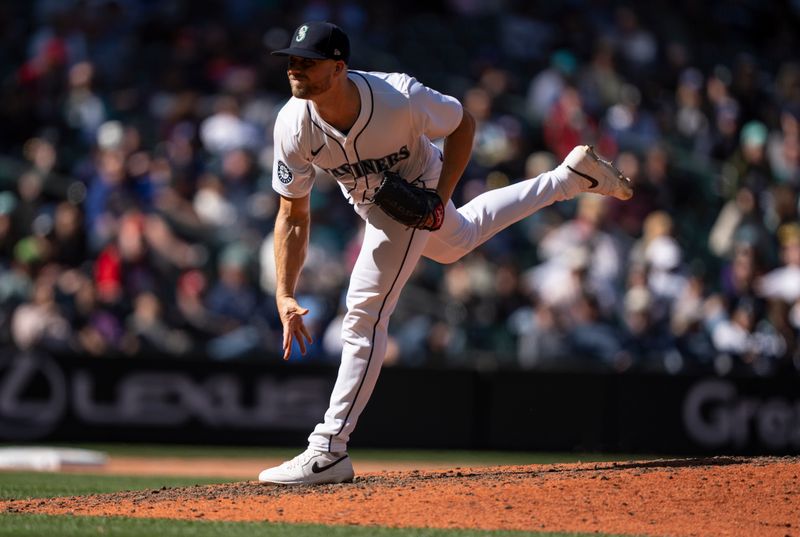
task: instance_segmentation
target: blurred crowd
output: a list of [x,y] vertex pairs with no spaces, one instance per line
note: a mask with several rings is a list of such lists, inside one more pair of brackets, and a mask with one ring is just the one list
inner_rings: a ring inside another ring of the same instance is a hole
[[[353,41],[352,69],[408,72],[433,88],[458,97],[478,121],[473,157],[453,199],[457,205],[477,195],[555,167],[575,144],[589,143],[633,179],[636,196],[626,203],[590,195],[555,205],[510,228],[458,262],[444,266],[423,260],[406,288],[391,323],[388,362],[413,366],[772,375],[800,371],[800,18],[798,1],[658,2],[643,4],[596,0],[558,2],[447,0],[394,4],[351,0],[218,0],[38,0],[0,5],[0,345],[99,356],[156,354],[183,357],[279,359],[282,333],[273,299],[272,228],[277,198],[271,189],[273,120],[289,95],[284,60],[270,55],[303,20],[331,20],[343,26]],[[312,197],[312,242],[297,293],[315,340],[305,362],[338,361],[343,294],[358,249],[362,225],[330,177],[320,173]]]

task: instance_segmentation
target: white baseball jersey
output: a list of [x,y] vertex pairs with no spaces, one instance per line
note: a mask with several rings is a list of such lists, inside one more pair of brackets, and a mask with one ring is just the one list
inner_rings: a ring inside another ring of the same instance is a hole
[[463,112],[458,100],[430,89],[406,74],[350,71],[348,76],[357,86],[361,100],[361,110],[352,128],[345,134],[323,121],[310,101],[292,97],[279,112],[274,129],[274,146],[273,187],[276,192],[290,198],[303,197],[311,191],[317,167],[336,177],[344,194],[362,217],[366,215],[375,188],[380,184],[382,171],[392,169],[409,181],[422,180],[429,187],[435,187],[441,165],[441,153],[431,140],[446,136],[455,130],[461,121]]

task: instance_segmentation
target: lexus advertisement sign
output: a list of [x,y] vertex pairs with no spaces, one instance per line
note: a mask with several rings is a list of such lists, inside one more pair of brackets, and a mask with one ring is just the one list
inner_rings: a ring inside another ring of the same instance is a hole
[[[776,379],[615,375],[549,374],[529,372],[489,372],[385,368],[353,438],[353,445],[364,447],[597,451],[660,454],[800,454],[800,378]],[[66,441],[216,443],[300,446],[325,412],[336,373],[335,367],[288,364],[278,359],[260,362],[218,362],[145,359],[102,359],[10,351],[0,353],[0,442]]]
[[226,364],[128,359],[82,359],[75,357],[56,357],[41,353],[21,353],[8,352],[0,356],[0,439],[7,441],[28,441],[49,439],[76,440],[247,442],[264,442],[263,434],[271,433],[274,444],[304,439],[325,411],[333,378],[330,370],[287,369],[271,373],[256,364]]
[[53,433],[63,421],[66,413],[68,401],[68,388],[65,372],[53,358],[45,355],[21,353],[17,354],[7,353],[0,357],[0,437],[11,440],[27,440],[45,437]]

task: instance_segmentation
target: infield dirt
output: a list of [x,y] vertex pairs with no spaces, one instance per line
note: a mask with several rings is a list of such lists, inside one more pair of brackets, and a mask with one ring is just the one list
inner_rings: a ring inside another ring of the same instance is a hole
[[659,536],[800,537],[800,457],[774,458],[717,457],[713,458],[622,462],[393,471],[359,475],[354,483],[311,487],[280,487],[249,482],[116,493],[91,496],[0,502],[0,512],[88,515],[352,525],[613,533],[617,534]]

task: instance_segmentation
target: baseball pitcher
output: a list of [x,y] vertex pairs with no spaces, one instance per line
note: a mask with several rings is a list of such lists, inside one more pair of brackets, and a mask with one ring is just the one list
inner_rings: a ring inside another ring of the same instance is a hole
[[[317,167],[336,177],[343,194],[366,223],[362,247],[350,279],[342,332],[343,350],[338,374],[324,418],[310,435],[308,449],[290,461],[260,472],[259,481],[282,484],[310,484],[348,482],[355,476],[347,450],[348,441],[377,381],[386,348],[389,320],[402,289],[422,255],[441,263],[452,263],[506,227],[555,202],[571,198],[584,191],[626,199],[632,196],[631,182],[613,166],[597,157],[590,146],[577,146],[560,166],[539,176],[482,194],[459,209],[449,200],[471,156],[475,124],[458,100],[427,87],[409,75],[348,70],[350,47],[348,36],[338,27],[326,22],[307,22],[295,30],[289,47],[272,53],[288,57],[287,73],[292,96],[278,114],[274,131],[273,189],[281,196],[275,224],[276,300],[283,327],[284,359],[288,359],[294,340],[303,353],[312,340],[302,318],[309,311],[294,300],[295,287],[305,259],[310,230],[309,199]],[[431,141],[444,138],[442,152]]]

